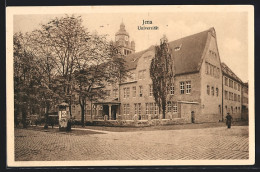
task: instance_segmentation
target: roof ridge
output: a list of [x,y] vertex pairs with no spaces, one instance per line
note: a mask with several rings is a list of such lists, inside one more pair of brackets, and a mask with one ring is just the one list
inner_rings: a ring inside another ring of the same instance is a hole
[[[222,67],[227,68],[228,72],[232,72],[231,73],[231,76],[243,83],[244,83],[232,70],[228,65],[223,62],[221,64]],[[230,75],[228,73],[226,74]],[[234,76],[232,76],[233,73]],[[224,65],[224,66],[223,67],[223,65]],[[225,74],[225,71],[224,72]]]
[[214,27],[210,27],[209,29],[196,33],[195,33],[191,35],[190,35],[180,38],[177,39],[169,42],[170,43],[175,41],[179,41],[179,40],[183,39],[197,35],[198,35],[211,30],[215,28]]

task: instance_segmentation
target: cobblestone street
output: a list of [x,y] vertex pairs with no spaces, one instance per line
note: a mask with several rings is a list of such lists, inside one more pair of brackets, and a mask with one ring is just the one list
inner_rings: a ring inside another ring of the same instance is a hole
[[57,132],[57,129],[48,129],[48,133],[43,130],[25,129],[15,129],[15,161],[31,161],[76,160],[202,160],[211,159],[215,160],[224,159],[248,159],[249,155],[248,148],[249,143],[248,138],[248,126],[234,126],[229,130],[225,126],[221,127],[194,129],[168,130],[142,131],[128,132],[116,132],[86,129],[74,129],[72,133],[61,132]]

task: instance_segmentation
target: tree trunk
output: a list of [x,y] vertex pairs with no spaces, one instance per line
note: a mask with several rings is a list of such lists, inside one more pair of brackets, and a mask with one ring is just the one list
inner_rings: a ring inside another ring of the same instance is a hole
[[22,107],[22,120],[23,128],[27,128],[26,118],[27,116],[27,112],[25,107]]
[[80,98],[79,96],[79,101],[81,109],[81,121],[82,127],[85,127],[85,102],[84,98]]
[[163,116],[162,118],[165,119],[166,109],[166,101],[163,100],[162,102],[162,106]]
[[84,114],[85,113],[84,110],[84,106],[81,106],[81,119],[82,127],[86,126],[85,125]]
[[47,105],[45,115],[45,122],[44,129],[48,129],[48,115],[49,109],[49,105]]
[[164,104],[163,109],[163,119],[165,119],[165,115],[166,109],[164,108],[166,108]]

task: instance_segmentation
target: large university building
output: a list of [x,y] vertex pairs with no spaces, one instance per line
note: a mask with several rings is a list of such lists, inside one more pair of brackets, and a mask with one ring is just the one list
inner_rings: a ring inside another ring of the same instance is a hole
[[[172,51],[172,58],[174,66],[174,74],[173,83],[168,91],[166,114],[166,118],[177,120],[182,123],[218,122],[224,120],[228,111],[233,117],[233,119],[238,120],[242,119],[242,110],[244,109],[243,119],[247,119],[246,115],[246,111],[248,107],[246,100],[247,92],[248,85],[244,84],[231,70],[228,66],[221,62],[218,49],[216,33],[214,27],[202,32],[192,35],[170,42],[169,45]],[[129,40],[129,35],[125,28],[125,24],[121,23],[119,31],[115,35],[115,44],[120,47],[121,51],[126,62],[126,65],[132,77],[119,84],[109,85],[105,88],[108,95],[106,99],[95,102],[87,102],[86,120],[103,120],[105,115],[108,115],[108,120],[133,120],[136,115],[142,120],[152,119],[156,119],[160,118],[159,109],[154,99],[153,94],[152,81],[150,77],[150,64],[155,55],[155,47],[153,46],[145,50],[135,53],[135,43]],[[72,109],[72,115],[80,120],[80,108],[73,104]]]

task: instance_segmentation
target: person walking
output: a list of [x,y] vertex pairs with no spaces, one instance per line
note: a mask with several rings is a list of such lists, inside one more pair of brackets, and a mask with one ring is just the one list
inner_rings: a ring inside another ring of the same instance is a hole
[[226,121],[226,122],[228,129],[231,128],[232,117],[229,112],[228,114],[227,112]]

